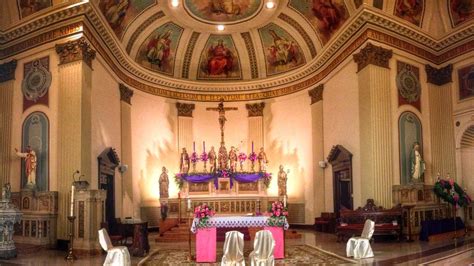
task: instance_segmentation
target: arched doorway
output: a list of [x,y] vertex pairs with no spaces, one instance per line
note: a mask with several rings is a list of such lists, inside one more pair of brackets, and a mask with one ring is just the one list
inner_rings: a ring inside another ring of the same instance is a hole
[[474,195],[474,125],[472,125],[465,130],[463,134],[460,142],[461,154],[461,170],[462,182],[465,187],[470,195]]
[[332,149],[327,159],[331,165],[333,174],[334,204],[334,211],[337,217],[339,217],[339,211],[342,209],[353,209],[353,204],[352,171],[352,154],[346,149],[341,145],[335,145]]

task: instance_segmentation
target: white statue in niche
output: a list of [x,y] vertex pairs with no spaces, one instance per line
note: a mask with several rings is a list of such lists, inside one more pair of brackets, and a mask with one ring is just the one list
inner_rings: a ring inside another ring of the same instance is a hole
[[421,182],[425,169],[425,163],[422,158],[420,152],[420,145],[418,142],[414,142],[412,150],[410,155],[411,169],[411,180],[415,182]]

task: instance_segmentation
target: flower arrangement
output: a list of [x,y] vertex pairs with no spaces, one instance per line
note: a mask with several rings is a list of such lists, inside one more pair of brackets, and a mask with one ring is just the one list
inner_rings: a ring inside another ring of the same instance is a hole
[[274,201],[268,211],[272,214],[268,220],[268,225],[271,226],[282,226],[285,224],[286,218],[288,215],[288,211],[281,201]]
[[194,216],[199,219],[199,222],[198,227],[205,227],[207,224],[209,217],[210,217],[214,216],[215,212],[213,211],[211,207],[204,203],[200,205],[195,207],[194,212]]
[[207,153],[204,151],[200,156],[200,157],[199,159],[204,162],[207,162],[209,158]]
[[240,152],[238,156],[239,161],[242,163],[246,161],[247,157],[247,156],[244,152]]
[[268,188],[271,182],[272,178],[272,177],[271,173],[265,172],[263,174],[263,178],[264,178],[263,182],[266,187],[267,188]]
[[184,184],[183,180],[182,175],[183,174],[179,173],[175,175],[174,179],[175,183],[178,187],[181,190]]
[[248,157],[248,158],[251,162],[255,162],[257,159],[257,154],[255,152],[251,152]]
[[467,207],[472,200],[467,194],[453,179],[445,180],[439,178],[435,184],[433,189],[435,194],[439,197],[457,208],[460,207]]
[[190,161],[194,164],[198,162],[199,161],[199,157],[197,153],[195,152],[193,152],[190,157]]

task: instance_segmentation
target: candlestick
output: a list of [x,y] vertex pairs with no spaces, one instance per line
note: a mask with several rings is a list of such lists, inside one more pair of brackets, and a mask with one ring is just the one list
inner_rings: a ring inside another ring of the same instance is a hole
[[69,248],[67,256],[66,255],[65,260],[69,261],[73,261],[78,259],[74,253],[73,247],[74,235],[74,220],[77,218],[74,216],[68,216],[67,218],[71,225],[70,227],[69,240]]
[[287,197],[285,194],[283,200],[285,201],[283,203],[285,208],[287,204]]
[[72,185],[71,192],[71,201],[70,212],[70,216],[74,216],[74,199],[75,187],[76,186]]
[[188,198],[187,201],[187,205],[188,209],[191,209],[191,199]]

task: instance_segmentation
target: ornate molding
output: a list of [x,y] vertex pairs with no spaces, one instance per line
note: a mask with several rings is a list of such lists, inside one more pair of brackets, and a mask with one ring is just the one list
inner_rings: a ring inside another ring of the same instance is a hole
[[131,99],[134,93],[134,91],[129,88],[122,83],[120,83],[119,86],[120,93],[120,97],[121,101],[128,103],[130,106],[131,104]]
[[452,82],[452,75],[453,65],[451,64],[439,69],[431,66],[432,65],[426,64],[425,67],[426,72],[427,76],[427,82],[430,83],[440,86],[441,86],[447,83]]
[[250,104],[246,104],[246,108],[248,111],[248,117],[256,117],[263,116],[263,112],[265,105],[264,101],[259,103]]
[[358,66],[358,72],[370,64],[386,68],[389,68],[389,61],[392,56],[392,50],[385,49],[381,46],[376,46],[370,43],[369,43],[358,53],[353,55],[354,60]]
[[176,104],[176,107],[178,111],[178,116],[191,117],[192,117],[193,110],[195,109],[195,104],[179,103],[178,101]]
[[17,60],[14,59],[9,62],[8,62],[1,64],[0,65],[0,82],[4,82],[15,79],[15,72],[17,64]]
[[76,61],[82,60],[88,65],[92,68],[92,60],[95,59],[96,51],[91,48],[90,44],[86,40],[84,36],[80,38],[63,44],[56,44],[56,51],[60,58],[60,64],[65,64]]
[[319,85],[313,89],[309,90],[308,93],[311,99],[311,105],[318,102],[323,100],[323,98],[324,84],[321,84]]

